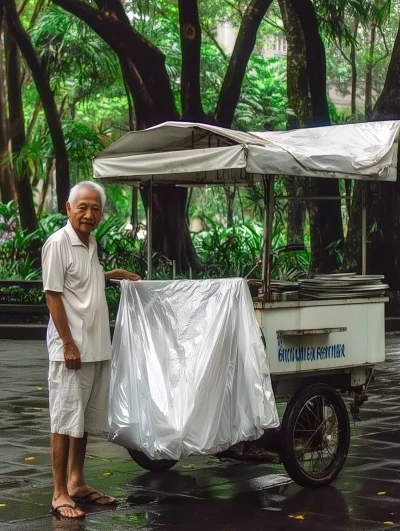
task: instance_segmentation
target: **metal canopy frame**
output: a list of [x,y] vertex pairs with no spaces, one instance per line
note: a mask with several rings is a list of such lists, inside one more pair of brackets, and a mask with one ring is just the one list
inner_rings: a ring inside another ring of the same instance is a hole
[[[275,175],[263,175],[264,201],[263,249],[262,266],[263,300],[266,302],[270,301],[271,267],[273,220],[274,216],[275,199],[292,201],[299,200],[346,200],[351,199],[351,196],[345,196],[337,197],[333,196],[321,197],[314,196],[306,197],[279,196],[275,197],[274,192],[274,187]],[[152,244],[153,232],[152,228],[153,200],[153,179],[149,179],[144,186],[148,187],[147,224],[147,262],[148,270],[147,276],[150,281],[153,273],[152,263]],[[362,203],[362,240],[361,244],[362,264],[362,274],[365,275],[367,271],[367,221],[366,198],[366,189],[365,182],[362,182],[362,195],[361,199]]]

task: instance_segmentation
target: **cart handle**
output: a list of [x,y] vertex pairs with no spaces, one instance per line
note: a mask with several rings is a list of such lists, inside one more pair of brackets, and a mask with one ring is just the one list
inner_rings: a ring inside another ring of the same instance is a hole
[[286,330],[277,330],[277,337],[291,336],[295,336],[318,335],[325,335],[333,333],[343,332],[347,332],[347,327],[339,327],[335,328],[326,328],[308,329]]

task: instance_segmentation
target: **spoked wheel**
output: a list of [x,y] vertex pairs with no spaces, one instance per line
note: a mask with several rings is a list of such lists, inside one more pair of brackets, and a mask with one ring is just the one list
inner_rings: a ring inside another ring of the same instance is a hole
[[287,407],[282,421],[281,432],[281,455],[283,463],[289,476],[298,484],[305,487],[316,487],[330,484],[342,469],[347,456],[350,440],[350,427],[348,413],[343,400],[336,390],[325,384],[314,384],[300,391],[293,396]]
[[159,460],[153,460],[148,457],[142,452],[134,450],[127,448],[128,451],[133,460],[141,467],[152,472],[161,472],[166,471],[173,467],[178,461],[174,460],[169,460],[165,459]]

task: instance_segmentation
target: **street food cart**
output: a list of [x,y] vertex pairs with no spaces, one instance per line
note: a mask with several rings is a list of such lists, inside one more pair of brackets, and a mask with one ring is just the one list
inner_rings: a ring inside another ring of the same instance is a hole
[[[395,181],[397,177],[397,159],[400,121],[344,125],[282,132],[244,133],[202,124],[179,122],[170,122],[142,131],[128,133],[93,159],[94,178],[107,182],[116,182],[148,187],[148,277],[152,276],[151,249],[152,190],[154,186],[248,185],[257,182],[263,182],[265,195],[263,277],[261,294],[254,298],[254,309],[265,341],[275,399],[287,403],[278,437],[266,433],[261,443],[242,444],[225,452],[223,456],[246,460],[276,461],[281,460],[292,479],[302,486],[319,486],[329,484],[340,471],[346,459],[350,438],[350,426],[347,408],[339,390],[352,396],[354,400],[350,407],[354,417],[365,398],[365,394],[375,364],[385,360],[384,320],[385,286],[379,277],[366,276],[366,209],[364,192],[362,210],[362,275],[324,276],[304,282],[304,297],[293,295],[287,300],[276,300],[270,276],[272,228],[275,201],[290,197],[274,197],[274,175],[344,179]],[[131,455],[139,464],[151,470],[167,469],[174,465],[174,461],[151,461],[135,450],[130,450]],[[337,200],[337,197],[320,197],[315,199]]]

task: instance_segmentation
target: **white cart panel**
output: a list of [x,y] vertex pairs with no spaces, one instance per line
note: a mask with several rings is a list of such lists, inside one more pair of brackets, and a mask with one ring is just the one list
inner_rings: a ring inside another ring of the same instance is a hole
[[352,299],[321,301],[298,301],[255,304],[256,316],[265,336],[267,353],[270,365],[271,375],[320,370],[338,369],[382,362],[385,358],[385,339],[384,304],[387,298],[372,298],[370,299]]

